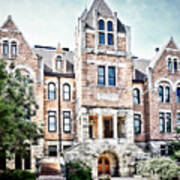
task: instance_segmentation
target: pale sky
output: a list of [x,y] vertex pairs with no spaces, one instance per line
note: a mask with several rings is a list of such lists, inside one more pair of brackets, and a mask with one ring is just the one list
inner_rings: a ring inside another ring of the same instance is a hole
[[[60,42],[62,47],[69,47],[72,51],[74,48],[74,41],[75,27],[77,23],[77,20],[86,6],[89,7],[93,0],[0,0],[0,23],[3,24],[9,14],[11,14],[16,24],[23,33],[25,38],[33,48],[35,44],[47,46],[57,46],[58,42]],[[154,50],[156,47],[160,47],[167,43],[171,36],[173,36],[177,45],[180,47],[180,0],[105,0],[111,9],[118,12],[118,16],[122,23],[131,26],[132,48],[132,53],[137,56],[143,58],[151,58],[154,54]]]

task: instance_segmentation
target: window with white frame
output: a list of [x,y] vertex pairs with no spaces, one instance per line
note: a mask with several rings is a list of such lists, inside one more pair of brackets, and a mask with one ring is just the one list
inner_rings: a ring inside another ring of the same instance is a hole
[[3,55],[6,55],[6,57],[9,53],[9,43],[6,39],[4,42],[3,40]]
[[137,134],[141,134],[141,115],[139,114],[134,114],[134,133]]
[[48,131],[51,132],[56,132],[57,131],[57,127],[56,112],[54,111],[49,111],[48,114]]
[[99,20],[98,26],[99,24],[98,28],[99,32],[99,43],[100,45],[104,45],[105,43],[105,29],[104,20]]
[[168,67],[168,71],[173,73],[177,71],[178,71],[178,59],[175,57],[168,57],[167,60]]
[[[107,85],[106,84],[110,86],[116,86],[116,68],[111,66],[110,66],[106,68],[106,66],[99,66],[98,69],[98,85],[103,86]],[[107,69],[108,74],[107,78],[106,76],[106,71]]]
[[169,112],[160,112],[159,115],[159,132],[162,133],[171,133],[171,113]]
[[[114,31],[113,27],[113,23],[112,21],[108,21],[106,25],[107,27],[106,29],[105,26],[105,21],[101,19],[98,22],[98,26],[99,40],[99,44],[102,45],[106,45],[104,44],[110,45],[114,45],[114,36],[113,32],[114,34],[113,30]],[[107,38],[107,43],[106,41]]]
[[133,101],[135,105],[141,104],[140,103],[140,90],[137,88],[136,87],[133,91]]
[[160,85],[158,89],[158,101],[161,102],[169,103],[170,101],[170,87],[168,86],[164,86]]
[[108,38],[107,37],[108,40],[108,45],[113,45],[114,43],[113,29],[113,23],[110,21],[108,21],[107,24],[108,36],[107,34]]
[[64,133],[71,133],[71,127],[72,129],[71,124],[71,112],[69,111],[63,111],[63,129]]
[[48,99],[51,100],[55,100],[56,98],[56,86],[54,82],[50,82],[49,84],[48,82]]
[[17,56],[17,45],[16,41],[12,41],[11,44],[11,55],[13,56]]
[[177,115],[177,127],[180,128],[180,112],[178,112]]
[[69,84],[65,83],[63,86],[63,100],[66,101],[70,101],[71,99],[71,86]]

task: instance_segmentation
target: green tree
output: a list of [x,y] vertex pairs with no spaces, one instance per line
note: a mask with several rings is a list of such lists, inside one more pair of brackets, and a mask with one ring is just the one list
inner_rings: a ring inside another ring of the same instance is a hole
[[35,123],[31,121],[31,118],[36,115],[36,111],[38,108],[33,92],[33,81],[28,77],[21,74],[20,70],[15,70],[14,64],[7,66],[6,62],[2,60],[0,62],[0,151],[6,151],[6,156],[9,157],[14,154],[17,153],[24,156],[27,149],[31,144],[38,144],[38,139],[42,137],[43,133],[42,129],[38,127]]

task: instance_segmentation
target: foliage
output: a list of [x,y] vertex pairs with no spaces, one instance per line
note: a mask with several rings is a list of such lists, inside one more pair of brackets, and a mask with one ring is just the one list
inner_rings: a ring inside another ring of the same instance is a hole
[[171,145],[173,150],[173,154],[171,156],[172,159],[180,162],[180,128],[176,128],[176,134],[177,132],[176,141],[170,143],[170,145]]
[[91,168],[89,167],[84,163],[80,161],[75,161],[77,162],[68,162],[66,163],[67,173],[67,180],[89,180],[93,179],[91,177]]
[[[21,74],[20,70],[15,70],[14,64],[7,66],[6,62],[2,60],[0,62],[0,126],[0,150],[3,151],[9,152],[9,155],[13,155],[14,153],[25,154],[27,147],[30,143],[37,144],[39,138],[42,137],[42,133],[43,133],[41,129],[37,127],[37,125],[30,120],[36,113],[36,111],[38,108],[33,92],[33,81],[28,77]],[[6,155],[7,158],[7,152]]]
[[0,174],[0,180],[6,180],[4,179],[11,180],[36,180],[36,178],[35,174],[25,171],[19,170],[6,170],[1,173]]
[[165,157],[154,157],[156,158],[152,158],[145,161],[142,161],[138,162],[137,169],[137,173],[144,176],[149,177],[157,176],[163,180],[174,180],[178,179],[179,176],[180,178],[180,168],[174,161],[169,158]]

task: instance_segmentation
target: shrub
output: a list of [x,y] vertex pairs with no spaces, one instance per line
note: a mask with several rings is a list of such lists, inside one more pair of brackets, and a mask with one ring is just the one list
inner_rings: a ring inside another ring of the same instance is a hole
[[67,180],[89,180],[93,179],[91,177],[91,168],[89,167],[84,163],[80,161],[75,161],[77,162],[70,162],[66,163],[67,176]]
[[6,180],[4,179],[11,180],[36,180],[36,178],[35,174],[25,171],[21,170],[5,170],[1,173],[0,174],[0,180]]
[[178,180],[178,177],[180,177],[180,168],[174,161],[169,158],[165,157],[155,157],[157,158],[152,158],[145,161],[142,161],[138,162],[137,167],[137,173],[144,176],[149,177],[157,176],[162,180]]

